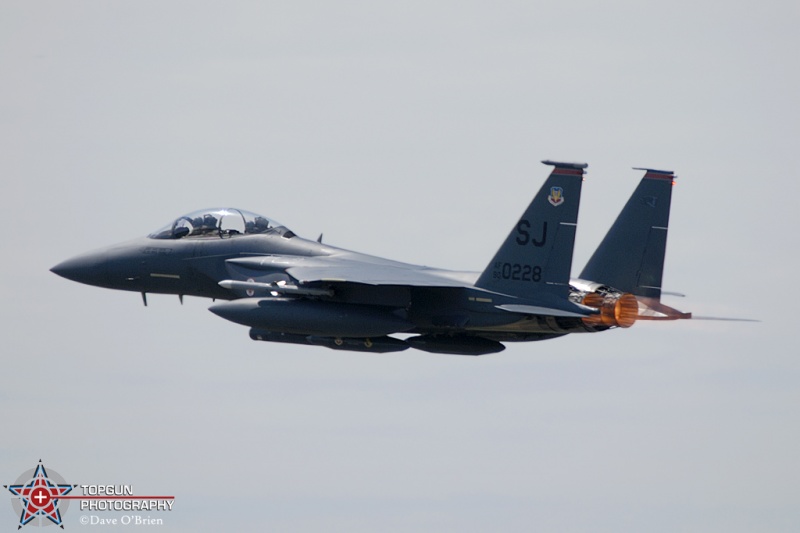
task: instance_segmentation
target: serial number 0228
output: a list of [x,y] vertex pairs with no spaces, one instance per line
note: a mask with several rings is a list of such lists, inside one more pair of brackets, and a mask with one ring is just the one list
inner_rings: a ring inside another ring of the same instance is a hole
[[542,271],[541,267],[516,263],[511,263],[499,262],[494,264],[493,279],[499,279],[515,281],[537,282],[541,282]]

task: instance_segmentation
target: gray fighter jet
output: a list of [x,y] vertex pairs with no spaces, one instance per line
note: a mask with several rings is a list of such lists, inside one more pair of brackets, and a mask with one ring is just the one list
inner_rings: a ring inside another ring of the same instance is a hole
[[350,251],[300,237],[276,221],[239,209],[209,209],[182,216],[146,237],[69,259],[50,269],[62,277],[90,285],[141,293],[146,306],[148,293],[187,295],[223,300],[209,309],[223,318],[249,327],[253,340],[323,346],[334,349],[382,353],[413,348],[435,353],[478,355],[503,351],[503,342],[546,340],[572,333],[596,332],[632,326],[636,320],[672,320],[692,317],[660,303],[661,287],[673,178],[671,171],[646,169],[642,181],[577,280],[569,279],[585,163],[542,161],[555,168],[482,273],[449,271],[403,263]]

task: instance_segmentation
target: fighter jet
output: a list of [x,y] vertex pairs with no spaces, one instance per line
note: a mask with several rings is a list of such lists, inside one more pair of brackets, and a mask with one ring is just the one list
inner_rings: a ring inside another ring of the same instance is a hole
[[51,270],[64,278],[99,287],[139,292],[146,306],[148,293],[187,295],[223,300],[210,306],[211,313],[248,327],[253,340],[329,347],[333,349],[380,353],[416,349],[434,353],[477,355],[500,352],[506,342],[547,340],[571,333],[587,333],[630,327],[638,320],[670,320],[692,318],[659,302],[674,173],[647,168],[641,182],[579,277],[571,280],[570,275],[582,184],[587,164],[545,160],[552,171],[483,272],[458,272],[408,264],[350,251],[300,237],[279,222],[247,211],[230,208],[207,209],[182,216],[146,237],[81,255],[56,265]]

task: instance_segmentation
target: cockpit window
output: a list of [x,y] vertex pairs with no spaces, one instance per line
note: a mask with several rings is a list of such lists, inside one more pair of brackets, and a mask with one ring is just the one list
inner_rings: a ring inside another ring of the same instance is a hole
[[243,210],[228,208],[218,208],[197,211],[180,217],[164,227],[149,235],[150,238],[159,239],[172,239],[206,237],[225,238],[251,234],[276,234],[288,238],[295,235],[280,223],[262,216]]

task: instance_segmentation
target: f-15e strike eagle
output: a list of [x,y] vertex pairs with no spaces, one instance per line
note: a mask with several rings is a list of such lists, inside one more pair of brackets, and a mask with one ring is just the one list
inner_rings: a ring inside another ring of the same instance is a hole
[[[146,305],[146,293],[189,295],[226,301],[212,305],[209,310],[225,319],[250,327],[250,338],[263,341],[322,346],[334,349],[381,353],[413,348],[435,353],[478,355],[503,351],[503,342],[541,341],[573,333],[583,333],[630,327],[638,320],[670,320],[691,318],[691,314],[679,312],[660,302],[671,196],[674,174],[670,171],[647,169],[634,193],[577,279],[569,279],[585,164],[547,161],[554,169],[482,273],[458,272],[402,263],[350,251],[300,237],[278,222],[240,209],[224,208],[203,210],[180,217],[149,236],[72,258],[53,267],[52,272],[71,280],[101,287],[140,292]],[[395,338],[390,334],[406,334],[407,338]]]

